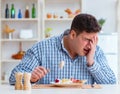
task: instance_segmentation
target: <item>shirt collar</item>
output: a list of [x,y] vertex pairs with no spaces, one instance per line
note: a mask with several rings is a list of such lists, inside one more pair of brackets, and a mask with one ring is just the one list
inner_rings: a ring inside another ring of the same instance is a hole
[[58,47],[60,50],[65,50],[63,51],[67,50],[64,48],[63,37],[66,35],[68,35],[70,30],[68,29],[66,30],[59,36]]
[[67,50],[64,46],[64,36],[67,35],[66,32],[64,32],[62,37],[61,40],[61,50],[62,50],[68,54],[70,56]]

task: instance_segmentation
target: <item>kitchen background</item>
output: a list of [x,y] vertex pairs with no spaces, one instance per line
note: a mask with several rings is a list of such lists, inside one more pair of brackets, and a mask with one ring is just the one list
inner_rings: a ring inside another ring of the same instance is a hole
[[[102,30],[100,34],[99,35],[99,41],[98,45],[100,45],[104,51],[108,60],[110,66],[113,70],[114,71],[117,78],[118,84],[120,80],[120,73],[119,52],[120,48],[119,46],[120,38],[118,37],[120,32],[120,1],[118,0],[0,0],[0,83],[8,83],[8,79],[11,71],[13,67],[14,67],[19,63],[21,58],[27,49],[33,45],[34,43],[42,40],[48,37],[60,34],[61,33],[67,29],[69,29],[73,17],[79,13],[89,13],[93,15],[97,18],[98,21],[102,21],[103,23]],[[8,5],[10,15],[5,17],[5,10]],[[11,19],[11,12],[10,14],[11,9],[13,14]],[[70,15],[69,11],[73,12]],[[14,14],[14,10],[15,8],[15,16]],[[12,7],[12,3],[13,5],[14,9]]]

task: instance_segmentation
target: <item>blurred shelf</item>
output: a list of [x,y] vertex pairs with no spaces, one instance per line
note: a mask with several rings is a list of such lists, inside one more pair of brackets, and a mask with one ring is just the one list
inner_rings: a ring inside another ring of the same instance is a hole
[[[44,0],[48,3],[57,3],[57,4],[62,3],[73,3],[75,1],[73,0]],[[76,0],[77,2],[81,0]],[[58,2],[59,2],[60,3],[58,3]]]
[[5,62],[13,63],[17,63],[21,61],[21,60],[9,59],[4,59],[0,61],[4,63]]
[[53,18],[47,19],[46,17],[45,21],[72,21],[74,19],[72,18]]
[[4,18],[1,18],[1,21],[8,21],[12,22],[17,21],[38,21],[38,18],[23,18],[19,19],[17,18],[13,19],[9,18],[8,19]]
[[19,42],[24,41],[31,42],[34,41],[32,42],[37,41],[39,40],[37,39],[1,39],[1,42]]

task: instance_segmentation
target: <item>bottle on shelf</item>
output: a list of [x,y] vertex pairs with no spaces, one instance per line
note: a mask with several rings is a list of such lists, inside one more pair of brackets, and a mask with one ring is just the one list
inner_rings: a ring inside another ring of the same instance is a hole
[[26,6],[25,14],[25,18],[29,18],[30,17],[29,14],[29,6]]
[[11,7],[11,18],[15,18],[15,11],[14,4],[12,4]]
[[18,18],[22,18],[21,8],[20,10],[19,8],[18,17]]
[[32,18],[36,18],[36,11],[35,4],[33,4],[32,9]]
[[9,11],[8,4],[6,4],[5,14],[5,18],[9,18]]

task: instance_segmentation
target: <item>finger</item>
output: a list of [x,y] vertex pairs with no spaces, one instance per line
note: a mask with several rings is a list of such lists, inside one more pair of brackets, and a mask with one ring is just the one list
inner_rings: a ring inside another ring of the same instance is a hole
[[95,44],[96,39],[95,35],[92,39],[92,43]]
[[98,42],[98,37],[96,35],[96,45]]
[[44,75],[48,73],[50,70],[45,68],[41,66],[40,65],[39,70],[41,70],[42,71]]
[[94,42],[90,41],[90,50],[93,46],[93,43]]
[[98,38],[96,35],[94,38],[94,43],[97,44]]
[[31,78],[31,82],[35,82],[39,80],[40,79],[38,75],[34,72],[32,72]]
[[92,44],[95,45],[96,45],[98,41],[98,37],[96,36],[94,36],[91,41]]
[[98,36],[95,36],[95,44],[99,43],[98,42]]
[[38,68],[40,67],[36,67],[33,72],[35,73],[33,74],[35,74],[40,78],[43,73],[41,72],[43,71]]
[[42,71],[44,70],[42,70],[38,67],[34,70],[37,72],[35,72],[39,77],[40,78],[44,76],[46,74]]
[[45,67],[40,66],[38,67],[36,67],[35,70],[37,72],[35,72],[39,77],[39,79],[44,77],[48,72],[49,71],[44,68]]
[[34,71],[33,70],[31,78],[32,77],[34,79],[39,79],[39,75]]
[[34,77],[32,78],[37,79],[35,78],[40,79],[46,75],[50,70],[48,69],[43,68],[45,67],[39,66],[35,68],[33,72]]

